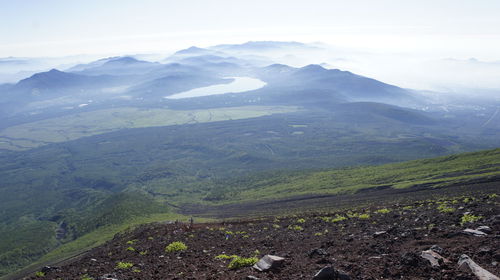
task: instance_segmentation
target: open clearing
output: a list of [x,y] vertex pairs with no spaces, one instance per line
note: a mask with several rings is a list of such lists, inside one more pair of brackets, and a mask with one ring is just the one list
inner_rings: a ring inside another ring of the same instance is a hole
[[129,107],[108,109],[75,114],[28,123],[9,127],[0,131],[0,149],[15,150],[25,150],[48,144],[69,141],[84,137],[106,133],[123,129],[190,124],[254,118],[276,114],[293,112],[298,111],[298,107],[290,106],[242,106],[213,109],[191,110],[149,109],[145,109]]

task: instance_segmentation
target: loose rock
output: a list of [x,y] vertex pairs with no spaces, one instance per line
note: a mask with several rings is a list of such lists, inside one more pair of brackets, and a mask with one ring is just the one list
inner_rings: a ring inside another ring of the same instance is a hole
[[466,229],[462,231],[464,232],[462,233],[469,235],[471,235],[479,237],[486,236],[487,234],[481,231],[477,230],[470,229]]
[[462,254],[458,262],[459,268],[462,270],[466,271],[470,271],[477,276],[479,280],[500,280],[500,278],[499,278],[488,271],[481,267],[477,264],[468,256],[464,254]]
[[449,260],[446,259],[436,252],[432,250],[425,250],[427,251],[422,251],[421,256],[424,259],[428,260],[431,264],[434,267],[438,267],[442,264],[445,263],[449,263]]
[[330,254],[323,249],[319,248],[320,249],[315,249],[311,250],[308,254],[309,257],[314,257],[315,255],[320,256],[327,256]]
[[434,246],[431,246],[430,250],[431,250],[439,254],[442,254],[444,250],[442,249],[444,248],[442,248],[437,245],[432,245]]
[[387,234],[387,231],[378,231],[374,233],[373,236],[376,237],[386,234]]
[[480,226],[475,230],[480,231],[484,233],[489,234],[493,233],[492,232],[492,229],[488,226]]
[[258,261],[258,262],[252,267],[260,271],[266,271],[272,269],[274,269],[282,265],[285,259],[282,257],[271,255],[266,255]]
[[314,275],[313,280],[350,280],[350,276],[346,274],[347,273],[335,269],[331,266],[326,266],[328,267],[325,267],[320,270]]
[[101,280],[118,280],[117,277],[116,279],[114,274],[106,274],[98,278]]

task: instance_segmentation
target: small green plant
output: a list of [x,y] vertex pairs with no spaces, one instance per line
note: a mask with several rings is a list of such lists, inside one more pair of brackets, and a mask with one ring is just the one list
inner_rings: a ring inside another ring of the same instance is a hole
[[217,256],[216,255],[215,259],[231,259],[239,257],[236,255],[231,255],[221,254]]
[[91,277],[87,274],[83,274],[85,275],[82,275],[80,279],[83,280],[91,280],[95,279]]
[[35,276],[38,277],[45,277],[45,273],[41,271],[39,271],[35,273]]
[[360,219],[369,219],[370,217],[370,215],[365,213],[363,214],[361,214],[357,217]]
[[281,226],[277,224],[273,224],[272,227],[276,229],[282,228],[281,227]]
[[341,215],[337,214],[336,215],[335,217],[330,218],[330,222],[335,223],[345,220],[347,220],[347,218]]
[[142,270],[135,268],[137,269],[133,269],[132,272],[136,273],[140,273],[141,271]]
[[182,242],[176,241],[175,241],[166,246],[165,251],[171,253],[171,252],[175,252],[187,250],[188,247]]
[[318,232],[313,235],[317,236],[321,236],[324,234],[320,232]]
[[437,208],[438,211],[442,213],[450,213],[455,211],[455,208],[451,207],[449,207],[445,204],[440,204]]
[[491,193],[493,194],[489,194],[488,197],[489,199],[493,199],[498,197],[499,196],[495,193]]
[[298,231],[302,231],[303,229],[304,228],[298,225],[290,225],[289,224],[288,229]]
[[256,257],[245,258],[237,256],[236,257],[232,259],[228,266],[229,269],[238,269],[244,267],[252,266],[256,263],[258,262],[258,258]]
[[132,247],[131,246],[126,249],[128,251],[137,251]]
[[481,219],[482,218],[481,216],[477,216],[470,214],[465,214],[461,217],[461,221],[460,224],[463,225],[466,223],[470,223],[475,222]]
[[374,212],[378,213],[385,214],[386,214],[391,212],[392,211],[386,208],[382,208],[384,209],[380,209]]
[[129,269],[133,267],[133,263],[125,262],[119,262],[116,264],[116,268],[119,269]]
[[297,223],[304,223],[307,221],[303,218],[299,218],[298,220],[297,218]]
[[468,197],[465,197],[463,200],[464,203],[468,203],[468,202],[472,201],[472,199]]
[[138,241],[137,239],[133,239],[135,240],[130,240],[125,243],[128,245],[132,245]]
[[139,254],[143,256],[148,254],[148,253],[147,249],[146,251],[140,251]]
[[150,236],[146,239],[150,240],[154,240],[155,239],[151,236]]
[[403,210],[409,210],[413,209],[413,206],[405,206],[404,205]]

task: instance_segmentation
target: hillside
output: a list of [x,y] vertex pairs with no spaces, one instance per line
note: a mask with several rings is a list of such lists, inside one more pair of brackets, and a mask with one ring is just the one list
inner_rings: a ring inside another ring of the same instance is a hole
[[[487,186],[478,183],[469,195],[447,195],[437,190],[427,194],[426,199],[418,200],[410,194],[405,199],[396,202],[389,197],[354,207],[343,208],[331,207],[329,211],[301,213],[256,219],[204,224],[155,224],[143,226],[116,236],[113,240],[73,260],[38,269],[25,279],[38,279],[42,276],[51,279],[97,279],[103,277],[118,279],[416,279],[458,279],[469,280],[478,279],[466,265],[459,267],[464,255],[489,272],[499,276],[500,270],[496,264],[499,259],[500,242],[496,237],[500,230],[498,213],[500,201],[495,193],[489,193]],[[262,272],[250,267],[267,253],[284,258],[280,264]],[[329,276],[313,277],[324,268],[330,268]]]
[[[31,220],[28,215],[18,217],[25,221],[23,232],[25,239],[33,239],[32,243],[17,244],[10,242],[2,243],[4,252],[1,257],[3,267],[7,270],[20,264],[27,264],[42,254],[59,246],[61,247],[45,257],[44,261],[54,260],[80,252],[88,247],[97,245],[105,241],[100,231],[106,229],[108,237],[129,225],[166,217],[183,218],[173,213],[182,213],[189,216],[222,217],[232,217],[254,215],[260,216],[267,211],[266,203],[273,205],[268,213],[283,214],[291,210],[307,209],[311,206],[316,209],[330,207],[317,199],[325,196],[333,199],[339,194],[351,194],[350,197],[341,199],[358,204],[357,196],[368,202],[382,194],[387,194],[387,199],[398,197],[397,193],[387,192],[387,189],[408,188],[425,185],[427,190],[448,186],[454,193],[459,193],[459,189],[452,186],[484,181],[498,181],[500,173],[500,149],[372,167],[362,167],[321,171],[265,173],[224,180],[211,185],[209,180],[203,189],[198,181],[176,175],[176,181],[184,181],[184,189],[171,190],[158,188],[162,182],[167,184],[174,173],[172,171],[146,174],[136,178],[125,190],[118,185],[104,181],[90,181],[81,183],[94,187],[83,192],[76,189],[59,194],[46,192],[35,201],[29,201],[32,206],[38,205],[42,209],[49,205],[61,195],[72,199],[72,209],[56,205],[55,209]],[[13,228],[4,227],[1,240],[11,240],[20,234],[19,227]],[[10,197],[10,201],[15,202],[13,195],[3,188],[4,197]],[[26,208],[25,215],[38,212],[35,208]],[[376,191],[365,196],[363,189],[372,189]],[[47,251],[47,241],[53,242],[52,248]],[[286,203],[298,198],[299,203]],[[23,245],[27,246],[24,252],[18,248]],[[58,228],[59,235],[50,234]],[[46,234],[42,234],[41,229],[47,229]],[[487,191],[498,191],[495,187]],[[36,228],[37,235],[31,235]],[[10,207],[14,204],[1,204]],[[2,211],[14,211],[8,208]]]
[[333,170],[291,173],[287,172],[274,176],[270,174],[239,178],[233,181],[229,180],[222,182],[207,195],[206,200],[224,203],[258,200],[266,200],[281,199],[289,197],[306,195],[341,194],[352,194],[373,188],[378,189],[392,188],[396,189],[423,186],[434,188],[446,186],[464,184],[480,180],[500,180],[500,149],[470,153],[384,165]]

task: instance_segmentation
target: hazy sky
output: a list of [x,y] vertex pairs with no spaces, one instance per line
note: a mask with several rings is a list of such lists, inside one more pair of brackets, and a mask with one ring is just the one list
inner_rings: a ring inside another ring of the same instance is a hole
[[207,46],[222,43],[239,43],[251,40],[281,40],[311,42],[320,41],[336,46],[375,52],[420,53],[438,57],[475,58],[489,61],[500,60],[500,0],[371,0],[361,1],[307,0],[241,0],[70,0],[0,0],[0,57],[15,56],[53,56],[79,54],[115,54],[157,52],[167,52],[192,45]]

